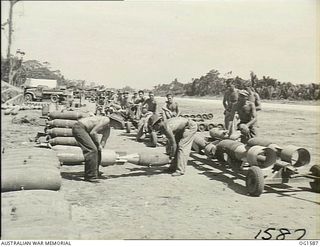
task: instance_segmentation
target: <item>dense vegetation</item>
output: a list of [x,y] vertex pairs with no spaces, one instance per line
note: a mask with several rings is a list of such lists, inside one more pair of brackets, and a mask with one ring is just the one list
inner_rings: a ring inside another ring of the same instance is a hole
[[[246,85],[251,85],[260,95],[262,99],[277,99],[300,100],[320,100],[320,89],[318,83],[304,84],[293,84],[289,82],[282,82],[268,76],[264,76],[260,79],[251,71],[251,80],[245,80],[237,76],[237,77],[230,79],[235,85],[236,88],[242,88]],[[67,79],[62,75],[60,70],[54,70],[50,68],[50,64],[47,62],[42,63],[36,60],[32,60],[22,61],[14,58],[13,63],[14,74],[13,72],[13,85],[20,86],[24,84],[26,78],[49,79],[53,79],[57,80],[59,86],[63,86],[79,88],[90,88],[95,87],[101,90],[106,89],[110,89],[117,90],[114,88],[109,88],[108,85],[97,85],[94,83],[89,84],[84,80],[73,80]],[[227,79],[220,75],[219,71],[212,69],[206,75],[193,79],[191,83],[182,83],[175,79],[169,84],[160,84],[154,87],[154,93],[157,95],[163,96],[170,92],[175,95],[182,96],[222,96],[225,90],[225,83]],[[9,66],[7,59],[1,58],[1,80],[8,82]],[[132,93],[136,90],[128,86],[121,88],[122,91],[128,91]]]
[[300,100],[320,100],[320,89],[318,83],[304,84],[293,84],[290,82],[282,82],[268,76],[263,76],[262,79],[258,79],[256,75],[251,71],[251,80],[245,80],[237,76],[237,77],[230,79],[221,77],[219,71],[215,70],[211,70],[206,75],[193,79],[191,83],[181,83],[176,79],[169,84],[160,84],[154,87],[155,94],[164,96],[166,94],[170,92],[179,96],[223,96],[225,89],[225,84],[226,80],[231,80],[234,84],[236,88],[241,89],[248,85],[253,87],[260,95],[262,99],[277,99]]

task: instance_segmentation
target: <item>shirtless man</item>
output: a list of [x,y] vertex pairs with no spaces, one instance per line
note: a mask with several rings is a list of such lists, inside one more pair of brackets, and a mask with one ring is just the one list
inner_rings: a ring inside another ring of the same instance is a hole
[[154,98],[154,94],[153,92],[149,92],[149,98],[144,101],[143,105],[146,106],[147,106],[148,111],[150,111],[154,113],[158,112],[157,111],[157,103],[155,99]]
[[225,109],[224,113],[225,117],[225,129],[228,130],[229,130],[230,124],[230,120],[231,122],[233,118],[230,115],[232,107],[238,100],[238,91],[232,83],[232,81],[231,80],[227,80],[226,83],[227,89],[224,95],[223,100],[223,105]]
[[237,112],[239,116],[240,122],[238,125],[238,129],[240,130],[241,134],[241,142],[246,144],[249,139],[255,137],[257,134],[256,128],[257,118],[256,108],[254,103],[250,101],[249,100],[249,93],[245,90],[240,90],[239,93],[239,97],[238,101],[232,108],[230,115],[231,119],[233,119],[236,112]]
[[174,102],[173,103],[173,98],[172,94],[168,94],[166,95],[167,99],[166,103],[162,108],[163,112],[163,116],[164,120],[170,119],[170,118],[174,117],[178,117],[180,115],[180,111],[178,105],[178,103]]
[[189,157],[193,140],[195,135],[197,131],[197,124],[194,122],[192,120],[180,117],[172,118],[166,121],[162,120],[159,115],[155,114],[150,118],[150,123],[154,131],[159,131],[166,136],[168,140],[168,144],[169,154],[172,159],[170,167],[165,171],[173,174],[171,176],[179,176],[184,174]]
[[[101,150],[103,149],[110,134],[110,123],[111,119],[109,117],[99,116],[94,116],[90,117],[79,119],[72,129],[73,136],[74,136],[83,152],[85,160],[85,172],[84,177],[85,181],[94,182],[99,178],[99,165],[101,161]],[[100,143],[99,138],[98,134],[103,134]]]
[[254,103],[256,108],[256,111],[260,111],[262,109],[261,106],[261,102],[259,94],[256,92],[252,86],[249,85],[245,87],[245,90],[249,92],[248,100]]

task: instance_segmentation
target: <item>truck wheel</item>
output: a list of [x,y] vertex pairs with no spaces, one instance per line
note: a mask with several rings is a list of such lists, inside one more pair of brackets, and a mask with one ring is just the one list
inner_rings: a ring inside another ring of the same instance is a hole
[[33,98],[31,94],[27,94],[24,96],[24,100],[27,102],[33,101]]
[[262,171],[259,167],[255,166],[253,166],[249,168],[246,178],[246,186],[248,193],[252,196],[257,196],[257,197],[261,195],[263,191],[264,187],[264,177]]
[[[317,193],[320,193],[320,178],[316,179],[312,182],[310,182],[311,190]],[[315,176],[320,177],[320,166],[318,165],[313,165],[310,170],[311,174]]]
[[211,113],[210,112],[207,116],[209,117],[207,119],[211,120],[212,118],[213,120],[213,114]]
[[56,103],[58,100],[58,96],[56,95],[51,95],[51,102]]

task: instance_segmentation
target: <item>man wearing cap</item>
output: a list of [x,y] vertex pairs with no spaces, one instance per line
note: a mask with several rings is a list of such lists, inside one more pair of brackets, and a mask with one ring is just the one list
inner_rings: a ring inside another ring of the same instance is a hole
[[159,131],[167,136],[168,142],[169,154],[172,159],[170,167],[166,171],[173,174],[171,176],[179,176],[184,174],[189,157],[193,140],[195,135],[197,131],[197,124],[192,120],[180,117],[172,118],[166,121],[162,120],[159,115],[155,114],[150,118],[150,123],[154,131]]
[[[110,134],[110,124],[111,120],[109,117],[101,116],[92,116],[80,119],[79,119],[72,129],[73,136],[74,136],[82,150],[85,160],[85,170],[84,177],[85,181],[94,182],[99,178],[99,165],[101,161],[101,150],[103,149]],[[100,142],[98,134],[103,134]]]
[[224,110],[225,120],[225,129],[228,130],[230,125],[230,121],[232,121],[232,119],[230,115],[232,107],[238,100],[238,91],[235,87],[232,82],[232,79],[228,79],[226,82],[226,86],[227,88],[223,98],[223,104],[225,111]]
[[164,121],[165,120],[169,119],[173,117],[178,117],[180,115],[180,111],[178,105],[178,103],[173,101],[173,97],[170,93],[166,95],[167,99],[166,103],[162,108]]
[[255,104],[253,102],[249,101],[249,93],[245,90],[240,90],[239,93],[239,97],[238,102],[234,105],[233,106],[230,114],[230,118],[233,119],[236,112],[237,112],[239,116],[240,122],[238,125],[238,129],[240,130],[241,134],[241,142],[243,143],[247,143],[247,141],[251,138],[255,137],[257,134],[256,126],[257,120],[257,116]]

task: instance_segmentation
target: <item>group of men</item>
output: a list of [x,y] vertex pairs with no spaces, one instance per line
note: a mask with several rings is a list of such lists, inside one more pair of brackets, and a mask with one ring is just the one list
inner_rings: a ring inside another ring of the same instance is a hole
[[[226,86],[227,88],[223,98],[223,102],[225,119],[224,118],[225,125],[225,129],[229,131],[230,136],[234,134],[235,128],[234,129],[235,122],[237,125],[237,129],[239,129],[241,133],[241,142],[245,143],[251,138],[255,137],[257,134],[257,111],[261,111],[261,103],[259,95],[248,82],[243,88],[236,89],[231,80],[226,80]],[[238,117],[240,121],[238,123]]]
[[[180,113],[178,104],[174,102],[172,94],[167,94],[167,100],[163,107],[160,109],[154,97],[154,92],[149,92],[149,98],[144,98],[144,91],[140,90],[138,93],[134,93],[130,100],[128,92],[113,94],[111,91],[103,97],[97,99],[96,103],[96,107],[102,106],[102,110],[98,109],[104,114],[97,114],[97,110],[95,116],[80,119],[73,128],[73,134],[82,150],[85,160],[85,172],[84,177],[85,181],[96,182],[101,176],[99,169],[99,165],[101,161],[101,152],[105,145],[110,133],[110,128],[115,120],[112,115],[105,112],[111,108],[115,111],[133,115],[133,120],[139,120],[137,140],[139,140],[144,132],[157,132],[165,135],[168,140],[168,153],[171,159],[171,166],[164,172],[172,173],[172,176],[179,176],[184,174],[194,136],[197,130],[197,124],[190,120],[179,117]],[[99,142],[98,134],[103,134]]]
[[[180,113],[178,104],[174,102],[171,94],[166,95],[167,100],[164,106],[160,109],[154,97],[153,91],[149,93],[149,98],[144,98],[144,91],[140,90],[138,93],[134,93],[131,99],[129,99],[129,93],[125,92],[116,94],[110,94],[104,99],[103,106],[106,109],[112,107],[119,111],[132,112],[135,119],[139,119],[137,140],[139,140],[144,132],[155,132],[166,135],[167,141],[167,151],[171,159],[170,166],[164,172],[170,173],[174,176],[180,176],[184,174],[189,157],[193,140],[197,130],[197,124],[190,119],[179,117]],[[257,111],[261,110],[261,104],[259,96],[250,85],[240,89],[236,89],[230,80],[225,83],[227,88],[223,99],[223,103],[225,110],[225,127],[229,132],[231,137],[233,129],[232,126],[236,124],[241,133],[241,142],[246,143],[248,139],[256,136]],[[85,181],[95,182],[100,176],[99,169],[99,165],[101,158],[101,150],[103,149],[110,134],[110,128],[114,120],[110,114],[105,116],[96,116],[80,119],[77,124],[73,127],[73,134],[78,142],[83,152],[85,159]],[[103,134],[99,142],[98,134]]]

